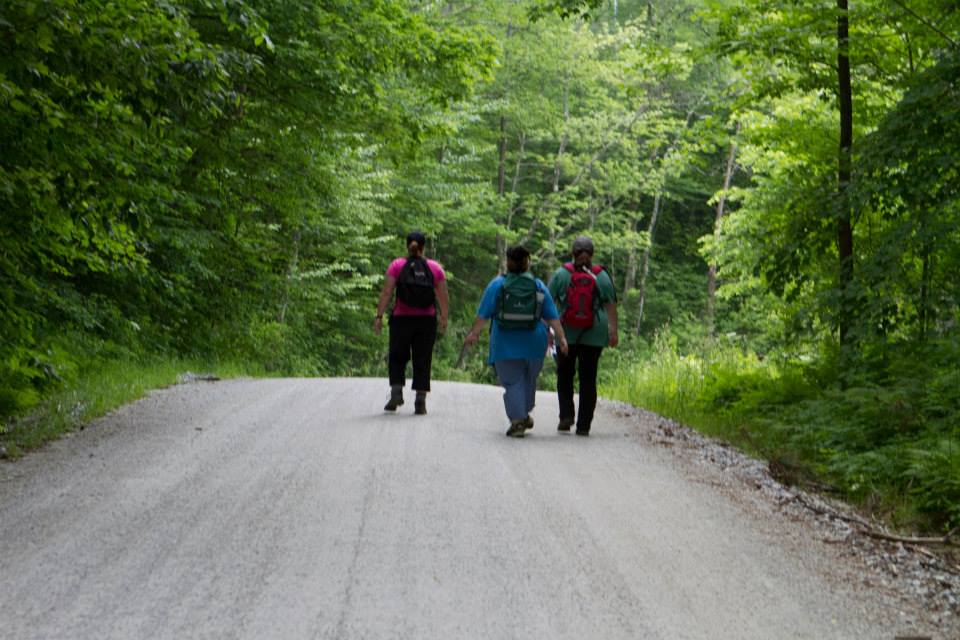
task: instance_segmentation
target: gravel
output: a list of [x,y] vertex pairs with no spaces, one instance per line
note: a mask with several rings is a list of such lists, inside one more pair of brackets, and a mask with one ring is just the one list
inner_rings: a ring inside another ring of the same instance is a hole
[[648,411],[621,402],[605,401],[606,409],[635,422],[637,438],[646,443],[670,451],[677,462],[699,481],[706,482],[743,507],[751,517],[769,519],[783,529],[784,537],[803,542],[813,554],[819,552],[829,561],[830,574],[870,592],[892,610],[898,611],[901,622],[924,628],[938,629],[944,638],[960,638],[960,567],[955,566],[946,552],[935,547],[884,540],[864,533],[865,528],[880,534],[893,535],[882,523],[869,520],[850,506],[832,498],[784,484],[775,479],[767,463],[749,456],[726,443],[703,435],[688,427]]

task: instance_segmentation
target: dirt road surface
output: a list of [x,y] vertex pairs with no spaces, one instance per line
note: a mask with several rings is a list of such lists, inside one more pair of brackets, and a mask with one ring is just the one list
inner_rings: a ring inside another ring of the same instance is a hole
[[0,637],[8,639],[204,638],[361,639],[647,639],[652,640],[893,639],[898,635],[939,634],[851,580],[824,542],[795,534],[790,522],[759,516],[676,462],[674,454],[636,437],[643,425],[602,405],[589,439],[556,433],[556,397],[540,393],[533,431],[524,440],[506,438],[500,388],[435,382],[427,416],[413,416],[411,397],[396,415],[383,413],[386,381],[363,379],[271,379],[186,384],[158,391],[19,461],[0,464]]

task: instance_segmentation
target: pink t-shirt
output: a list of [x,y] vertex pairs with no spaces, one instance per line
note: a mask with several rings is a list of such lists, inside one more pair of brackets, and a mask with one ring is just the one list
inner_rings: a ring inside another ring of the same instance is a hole
[[[402,316],[432,316],[436,314],[435,306],[424,308],[413,307],[406,304],[397,298],[391,315]],[[407,257],[399,257],[392,262],[386,271],[386,275],[395,279],[398,277],[407,260]],[[445,279],[445,274],[441,266],[433,260],[427,258],[427,263],[433,275],[435,286]]]

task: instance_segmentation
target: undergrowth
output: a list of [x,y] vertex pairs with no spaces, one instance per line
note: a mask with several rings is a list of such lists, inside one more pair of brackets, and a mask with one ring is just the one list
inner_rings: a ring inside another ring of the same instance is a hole
[[141,397],[151,390],[175,384],[179,375],[188,372],[210,374],[225,378],[247,375],[266,375],[259,365],[230,362],[216,362],[208,359],[136,354],[102,343],[93,351],[88,343],[74,345],[68,354],[61,354],[60,361],[71,363],[58,369],[55,380],[32,407],[0,422],[0,458],[16,458],[78,428],[120,406]]
[[786,482],[824,487],[903,528],[932,532],[946,532],[960,525],[960,374],[956,369],[957,353],[950,345],[937,345],[919,355],[902,355],[892,350],[862,368],[881,374],[862,375],[854,363],[841,366],[836,356],[827,353],[801,358],[764,358],[735,346],[714,345],[694,354],[681,354],[667,335],[660,335],[648,357],[640,361],[619,366],[602,384],[603,395],[644,407],[726,441],[769,461]]

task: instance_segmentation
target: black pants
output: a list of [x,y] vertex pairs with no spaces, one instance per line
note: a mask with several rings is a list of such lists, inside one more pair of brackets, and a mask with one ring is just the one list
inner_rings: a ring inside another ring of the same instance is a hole
[[[568,420],[573,421],[576,414],[576,430],[581,431],[589,431],[593,418],[597,400],[597,377],[599,361],[603,348],[585,345],[570,345],[567,356],[557,353],[557,386],[559,405],[559,417],[561,421]],[[574,399],[574,375],[579,373],[579,412],[575,414]]]
[[413,357],[413,375],[412,388],[416,391],[429,391],[433,349],[437,334],[437,319],[433,316],[391,316],[389,323],[390,328],[388,365],[390,385],[405,385],[405,374],[407,363]]

